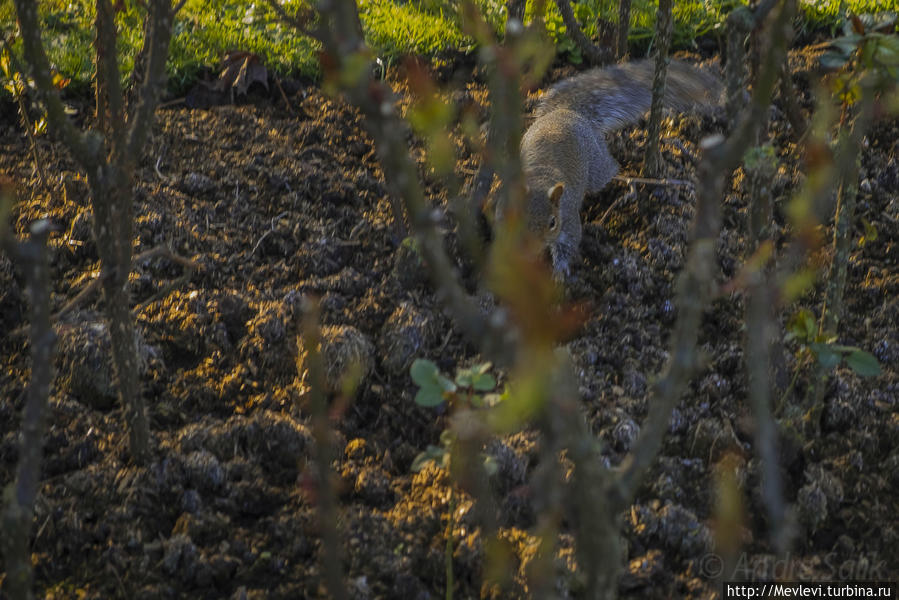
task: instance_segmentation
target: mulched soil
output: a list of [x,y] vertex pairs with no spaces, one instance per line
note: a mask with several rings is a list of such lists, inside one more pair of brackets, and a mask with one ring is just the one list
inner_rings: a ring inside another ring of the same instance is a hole
[[[143,387],[155,442],[152,462],[141,469],[128,463],[126,428],[115,395],[101,298],[92,298],[57,323],[57,378],[53,388],[32,549],[38,595],[50,598],[321,598],[321,529],[314,502],[312,430],[298,367],[298,320],[304,295],[319,296],[326,341],[354,346],[371,359],[354,401],[334,412],[337,486],[346,578],[353,598],[444,598],[446,542],[452,485],[447,473],[433,466],[411,473],[415,455],[437,441],[447,415],[417,406],[408,368],[414,357],[430,357],[446,372],[480,361],[476,352],[453,328],[418,265],[394,237],[385,181],[360,115],[314,86],[297,84],[288,110],[278,93],[238,105],[160,109],[136,188],[135,253],[164,244],[199,267],[186,283],[180,266],[160,256],[137,264],[129,290],[137,311]],[[707,313],[699,338],[706,362],[677,409],[661,454],[622,525],[628,564],[619,586],[623,598],[712,598],[719,566],[714,554],[716,466],[726,455],[736,462],[746,515],[738,573],[749,578],[899,580],[899,191],[899,123],[881,120],[874,125],[862,155],[858,216],[877,231],[877,238],[853,247],[840,341],[873,352],[884,368],[882,376],[865,379],[840,365],[827,381],[822,407],[804,417],[781,423],[781,466],[796,535],[789,556],[777,558],[768,546],[742,352],[744,297],[737,292],[720,296]],[[647,413],[651,383],[668,357],[674,279],[684,263],[695,199],[689,189],[657,186],[633,195],[616,182],[585,202],[582,256],[569,295],[590,305],[583,326],[567,345],[577,365],[584,417],[602,445],[603,458],[615,466],[630,448]],[[20,237],[35,219],[49,217],[61,230],[51,238],[54,307],[62,307],[99,269],[86,182],[62,146],[42,138],[39,149],[50,190],[38,186],[30,147],[10,110],[0,122],[0,169],[20,185],[11,223]],[[534,552],[528,530],[536,522],[526,491],[540,445],[533,431],[499,439],[490,452],[502,458],[496,483],[504,538],[516,549],[507,590],[481,590],[485,555],[467,495],[455,492],[454,551],[455,597],[526,597],[524,571]],[[0,271],[0,484],[10,482],[17,462],[20,415],[31,366],[25,337],[8,334],[28,319],[23,273],[2,254]],[[723,130],[723,118],[718,114],[670,116],[663,145],[667,178],[690,179],[696,174],[688,155],[705,135]],[[721,283],[736,276],[747,251],[747,187],[739,173],[724,202],[724,228],[718,248]],[[776,204],[775,236],[786,236],[782,206],[803,180],[801,152],[777,106],[771,124],[779,165],[771,187]],[[639,173],[646,135],[638,125],[614,135],[609,144],[626,173]],[[579,597],[570,535],[563,530],[556,551],[556,586],[559,597]],[[793,78],[802,91],[816,78],[813,54],[795,53]],[[787,402],[798,404],[814,373],[803,370]],[[789,378],[798,367],[791,344],[777,354]],[[484,108],[484,85],[476,82],[459,95]],[[819,311],[824,284],[818,284],[800,303]],[[460,173],[470,175],[476,164],[461,142]],[[429,180],[428,200],[445,206],[446,192]],[[600,225],[600,218],[619,196],[626,196]],[[422,143],[410,141],[420,158]]]

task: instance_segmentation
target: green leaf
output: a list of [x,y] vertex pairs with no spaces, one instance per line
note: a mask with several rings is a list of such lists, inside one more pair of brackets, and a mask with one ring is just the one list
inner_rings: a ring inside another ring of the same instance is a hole
[[787,324],[786,328],[788,333],[788,337],[797,339],[801,342],[806,344],[814,338],[816,327],[814,316],[808,309],[802,309],[793,315]]
[[848,61],[848,56],[834,52],[828,52],[823,54],[822,54],[819,60],[822,67],[826,69],[832,69],[836,70],[842,68]]
[[435,407],[440,405],[445,401],[443,393],[440,388],[432,385],[421,386],[414,399],[415,403],[424,407]]
[[415,359],[410,368],[410,373],[414,382],[420,386],[429,385],[433,385],[436,381],[436,379],[439,374],[439,370],[434,362],[424,359]]
[[420,472],[428,462],[434,462],[440,466],[445,466],[448,453],[446,449],[437,446],[429,445],[426,450],[418,454],[415,458],[410,468],[414,472]]
[[846,363],[857,375],[864,377],[871,377],[880,375],[881,371],[880,365],[876,358],[870,353],[861,350],[857,350],[846,356]]
[[465,369],[459,369],[455,379],[456,384],[462,387],[473,388],[480,391],[490,391],[495,385],[495,380],[491,375],[486,375],[489,380],[493,380],[494,384],[487,388],[477,386],[484,385],[483,381],[487,381],[484,376],[493,364],[489,362],[484,363],[478,364]]
[[865,38],[861,35],[857,34],[850,34],[836,39],[831,42],[831,45],[835,47],[840,51],[847,55],[849,55],[859,47]]
[[836,344],[829,343],[828,345],[833,351],[838,352],[845,355],[846,354],[859,350],[857,347],[844,345]]
[[888,36],[880,34],[872,34],[872,40],[874,47],[873,54],[876,61],[883,65],[890,66],[899,65],[899,36],[892,35]]
[[497,383],[495,377],[488,373],[483,373],[475,376],[472,381],[472,387],[478,391],[489,391],[494,389]]
[[438,372],[437,377],[437,385],[444,391],[450,393],[456,392],[457,388],[453,381],[452,381]]
[[417,254],[420,254],[420,245],[417,239],[413,236],[408,236],[403,239],[400,245],[405,248],[411,250]]
[[801,269],[788,277],[784,282],[782,286],[782,291],[785,301],[791,301],[796,299],[800,296],[814,284],[817,274],[815,270],[811,269]]
[[759,146],[755,146],[747,150],[744,156],[744,161],[746,168],[755,169],[768,165],[776,166],[776,154],[772,145],[768,144]]
[[[455,384],[440,373],[438,367],[431,361],[424,359],[416,359],[410,367],[410,373],[414,382],[421,388],[420,392],[427,390],[426,395],[421,397],[426,401],[433,402],[432,396],[436,394],[440,396],[441,400],[435,404],[426,404],[432,406],[441,403],[443,392],[454,393],[457,389]],[[416,396],[417,403],[419,396]]]
[[813,343],[808,346],[817,358],[819,364],[823,369],[828,370],[832,369],[838,365],[842,358],[841,354],[833,349],[832,345],[820,343]]
[[473,374],[470,369],[460,369],[457,373],[455,378],[455,382],[458,386],[463,387],[471,387]]
[[878,238],[878,231],[875,225],[874,225],[868,220],[863,218],[862,222],[864,230],[864,234],[859,238],[858,245],[863,248],[867,243],[876,241]]

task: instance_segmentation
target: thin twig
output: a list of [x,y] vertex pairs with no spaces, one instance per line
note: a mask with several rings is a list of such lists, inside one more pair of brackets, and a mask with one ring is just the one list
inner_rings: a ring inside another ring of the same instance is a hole
[[[17,86],[15,95],[19,108],[25,130],[31,145],[36,168],[42,188],[47,188],[46,180],[38,152],[32,124],[28,116],[23,95]],[[25,71],[15,55],[5,35],[2,38],[2,43],[13,69],[21,75],[24,81],[26,75]]]
[[159,167],[163,157],[161,154],[157,159],[154,165],[154,169],[159,179],[165,182],[169,182],[170,178],[162,173]]
[[556,0],[556,3],[566,28],[567,35],[573,40],[575,44],[589,64],[594,65],[606,64],[610,62],[614,59],[614,51],[608,48],[603,48],[596,45],[583,33],[582,29],[573,12],[570,0]]
[[612,490],[615,510],[621,510],[631,502],[642,480],[661,448],[672,410],[682,394],[697,364],[696,346],[702,311],[711,299],[716,261],[715,245],[720,229],[720,203],[724,195],[726,180],[737,167],[747,148],[753,143],[756,124],[766,113],[775,87],[786,46],[785,28],[791,20],[790,1],[781,6],[772,24],[767,56],[757,79],[749,109],[732,134],[725,140],[720,137],[707,139],[703,144],[704,156],[699,168],[700,185],[697,189],[697,205],[694,221],[694,241],[679,279],[677,296],[678,318],[672,338],[672,353],[664,374],[654,386],[654,407],[641,431],[633,452],[626,457],[617,481]]
[[306,369],[308,386],[306,406],[311,414],[311,425],[313,440],[313,475],[316,485],[316,507],[322,543],[319,555],[319,562],[328,596],[336,600],[347,600],[349,596],[343,577],[341,533],[339,525],[336,494],[331,465],[336,458],[334,436],[328,415],[328,399],[326,391],[324,359],[321,352],[320,308],[315,300],[308,300],[302,304],[302,313],[299,324],[305,353],[298,361],[298,369]]
[[612,212],[621,202],[624,196],[620,194],[607,209],[603,214],[597,223],[601,226],[604,226],[605,222]]
[[[197,263],[173,253],[167,246],[158,246],[133,257],[132,262],[132,270],[138,263],[158,256],[162,256],[192,272],[198,269]],[[51,317],[52,322],[57,323],[67,314],[83,303],[93,293],[99,288],[103,278],[97,276],[88,284],[73,298]],[[9,337],[15,337],[21,335],[26,332],[26,326],[22,325],[10,332]],[[138,312],[146,302],[140,305],[133,310]]]
[[314,15],[308,14],[301,16],[294,16],[287,13],[281,4],[274,0],[265,0],[269,6],[278,16],[282,20],[290,25],[299,32],[316,40],[322,41],[322,36],[320,33],[313,31],[308,27],[308,23]]
[[287,109],[291,114],[296,114],[292,107],[286,94],[281,84],[280,79],[276,78],[274,80],[277,87],[279,91]]
[[253,248],[251,252],[251,256],[255,254],[256,251],[259,247],[263,240],[265,240],[271,233],[275,231],[275,223],[289,213],[286,211],[272,218],[271,223],[270,229],[263,234],[256,243]]
[[616,175],[611,179],[624,183],[628,185],[637,184],[660,186],[666,187],[677,186],[696,187],[693,182],[686,180],[664,178],[664,179],[651,178]]
[[184,97],[176,98],[159,104],[158,109],[166,109],[177,105],[184,104],[186,100],[185,96]]
[[136,315],[142,312],[149,305],[167,296],[173,291],[189,281],[193,271],[187,271],[179,277],[171,282],[149,298],[137,305],[132,309],[132,313]]
[[[46,220],[40,220],[31,225],[30,241],[18,244],[7,238],[4,244],[7,250],[25,270],[30,297],[30,345],[32,371],[21,419],[21,437],[18,463],[16,467],[14,483],[3,494],[5,502],[0,513],[0,521],[4,534],[0,544],[6,563],[6,579],[4,589],[12,598],[30,598],[33,574],[30,556],[30,543],[34,514],[34,506],[40,484],[43,438],[45,428],[48,398],[53,377],[53,357],[56,338],[50,319],[50,272],[46,241],[54,227]],[[0,189],[0,196],[6,196],[5,190]]]

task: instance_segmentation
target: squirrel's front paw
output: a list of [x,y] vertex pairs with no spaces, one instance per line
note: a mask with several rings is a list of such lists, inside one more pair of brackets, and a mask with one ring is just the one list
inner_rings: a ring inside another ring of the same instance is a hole
[[551,247],[551,253],[553,268],[553,279],[562,285],[571,278],[571,274],[570,262],[575,253],[568,246],[561,244],[557,244]]
[[553,270],[553,278],[558,284],[563,285],[568,281],[571,275],[570,267],[567,261],[554,261]]

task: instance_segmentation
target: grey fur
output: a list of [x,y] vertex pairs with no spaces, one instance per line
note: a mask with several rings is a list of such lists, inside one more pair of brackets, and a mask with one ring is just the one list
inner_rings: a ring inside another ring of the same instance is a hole
[[[618,173],[618,165],[606,147],[605,134],[638,119],[650,108],[654,61],[644,60],[587,71],[557,83],[540,99],[533,123],[523,136],[520,151],[528,189],[526,209],[528,228],[549,247],[556,278],[565,278],[569,273],[571,260],[577,255],[582,231],[579,212],[584,195],[600,191]],[[664,105],[682,112],[697,104],[710,104],[718,101],[721,86],[717,78],[678,61],[669,64]],[[558,183],[564,187],[556,205],[551,200],[550,193]],[[497,219],[501,220],[504,207],[497,205]]]

